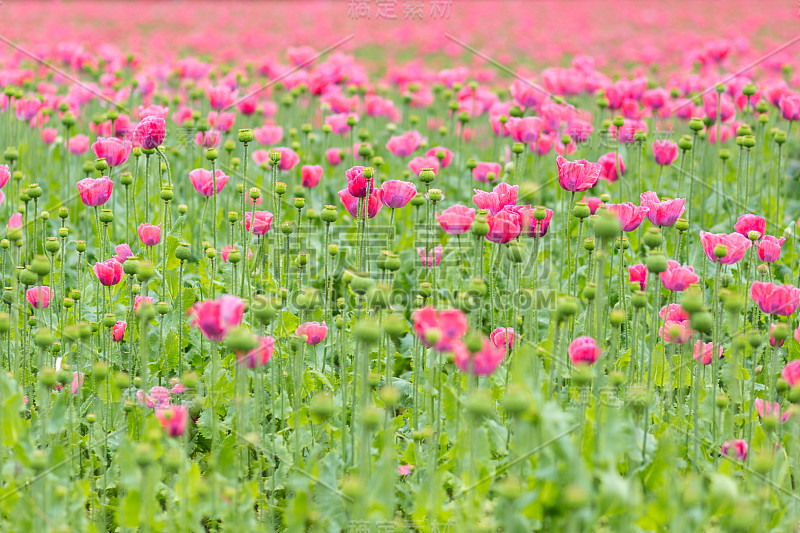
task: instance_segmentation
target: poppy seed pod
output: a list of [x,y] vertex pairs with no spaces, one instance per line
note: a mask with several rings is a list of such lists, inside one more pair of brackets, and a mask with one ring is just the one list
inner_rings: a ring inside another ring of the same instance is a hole
[[320,214],[321,219],[328,224],[335,222],[338,218],[338,214],[335,207],[331,205],[326,205],[323,209]]
[[668,266],[668,262],[667,258],[660,250],[655,250],[651,251],[645,261],[646,266],[649,272],[654,273],[661,273],[666,271]]
[[587,282],[582,292],[582,297],[588,301],[593,301],[596,295],[596,284],[592,282]]
[[507,246],[508,256],[511,261],[515,263],[519,263],[523,261],[524,257],[524,248],[521,243],[517,242],[510,242]]
[[175,251],[175,257],[182,261],[189,259],[191,251],[188,243],[184,242],[180,242]]
[[393,314],[386,317],[383,324],[385,332],[394,339],[401,337],[409,330],[405,320],[401,315]]
[[594,219],[593,226],[596,238],[609,239],[616,237],[621,231],[621,224],[619,220],[616,216],[604,211],[602,214],[598,213],[598,216]]
[[47,328],[40,328],[34,335],[34,342],[38,347],[42,348],[49,347],[55,340],[51,331]]
[[703,304],[702,298],[700,295],[699,287],[696,285],[692,285],[684,291],[681,301],[681,307],[689,313],[692,314],[702,310]]
[[254,138],[254,135],[251,129],[239,129],[237,138],[239,142],[246,144],[252,142]]
[[619,327],[625,322],[626,318],[626,314],[624,310],[617,308],[611,310],[609,314],[609,319],[612,326]]
[[31,286],[36,284],[38,280],[37,274],[31,270],[26,268],[19,272],[19,282],[26,286]]
[[490,227],[485,216],[480,216],[475,219],[472,225],[471,231],[477,236],[480,237],[486,236],[490,232]]
[[591,212],[589,207],[586,202],[579,202],[575,205],[573,213],[574,217],[581,220],[586,218],[590,216]]
[[434,169],[429,168],[425,168],[421,170],[418,176],[421,182],[425,183],[429,183],[435,180],[436,175],[433,170]]
[[473,278],[468,281],[467,287],[467,294],[480,297],[485,297],[488,291],[488,289],[486,281],[480,278]]
[[50,263],[45,256],[37,255],[33,260],[30,267],[32,271],[41,277],[46,276],[50,271]]
[[790,329],[788,325],[784,322],[779,322],[776,326],[772,333],[772,334],[777,341],[783,341],[788,338],[790,333]]
[[660,247],[663,242],[663,238],[662,234],[661,229],[657,227],[651,226],[645,233],[643,237],[643,241],[648,248],[653,249]]
[[380,328],[375,320],[367,318],[368,319],[363,319],[356,323],[353,332],[356,337],[363,342],[368,344],[372,344],[378,341],[380,337]]
[[707,334],[711,333],[713,326],[713,317],[709,311],[705,310],[692,313],[690,319],[690,324],[693,329]]
[[365,295],[370,288],[374,285],[374,281],[369,277],[365,274],[361,275],[358,274],[353,276],[352,280],[350,282],[351,289],[357,294],[361,295]]
[[136,271],[136,275],[139,281],[142,282],[148,281],[154,277],[155,273],[154,265],[148,261],[139,261],[137,267]]

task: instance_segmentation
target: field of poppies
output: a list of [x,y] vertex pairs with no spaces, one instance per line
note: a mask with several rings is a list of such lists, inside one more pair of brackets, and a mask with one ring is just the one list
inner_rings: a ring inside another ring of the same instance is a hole
[[800,126],[797,8],[792,2],[716,2],[375,0],[293,2],[0,2],[0,109],[0,532],[411,531],[797,532],[800,521]]

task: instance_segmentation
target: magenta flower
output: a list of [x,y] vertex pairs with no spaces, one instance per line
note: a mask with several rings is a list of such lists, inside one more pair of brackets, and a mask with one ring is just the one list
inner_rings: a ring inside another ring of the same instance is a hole
[[119,321],[114,324],[111,331],[112,337],[113,342],[119,342],[123,340],[125,333],[127,325],[126,321]]
[[161,238],[161,229],[160,225],[154,225],[146,223],[141,223],[138,228],[137,231],[141,241],[145,246],[153,246],[159,243]]
[[480,182],[489,182],[491,176],[495,179],[499,178],[502,172],[502,167],[499,163],[485,162],[478,162],[476,167],[472,171],[473,178]]
[[[255,235],[265,235],[271,228],[271,224],[273,220],[273,214],[268,211],[255,211],[254,213],[246,212],[244,222],[246,231],[251,232]],[[254,219],[256,221],[251,224]]]
[[490,339],[496,347],[504,347],[508,346],[509,348],[513,347],[516,337],[518,336],[513,328],[497,327],[490,335]]
[[390,208],[401,208],[408,204],[411,199],[415,197],[417,193],[416,188],[413,183],[397,180],[389,180],[382,183],[379,192],[379,198],[383,204]]
[[455,342],[452,347],[454,364],[463,372],[479,376],[486,376],[491,374],[502,362],[505,357],[506,351],[504,347],[496,347],[489,339],[484,337],[482,340],[481,348],[477,352],[471,353],[464,343],[460,341]]
[[130,141],[118,139],[113,137],[109,138],[99,137],[91,146],[97,158],[101,158],[105,160],[109,167],[116,167],[125,163],[128,159],[133,147]]
[[[724,234],[716,234],[700,231],[700,240],[707,257],[713,262],[719,262],[726,265],[734,264],[742,259],[752,243],[748,238],[738,233]],[[727,251],[726,255],[720,259],[715,254],[715,248],[719,245],[723,245]]]
[[603,155],[598,159],[598,164],[602,166],[600,177],[610,183],[617,181],[625,172],[626,168],[623,159],[614,152],[610,152]]
[[588,190],[594,186],[599,178],[603,168],[599,163],[592,163],[585,160],[569,161],[560,156],[556,160],[558,171],[558,176],[561,187],[566,191],[577,192]]
[[751,287],[750,294],[752,300],[757,303],[761,311],[766,314],[784,316],[789,316],[796,311],[800,302],[800,290],[791,285],[777,285],[769,283],[754,281]]
[[244,367],[251,368],[259,368],[265,365],[271,358],[274,352],[275,342],[271,336],[261,336],[257,338],[258,343],[256,348],[245,354],[237,354],[237,359],[239,364]]
[[506,244],[521,234],[521,217],[512,210],[504,209],[496,215],[490,214],[486,217],[489,227],[489,231],[485,238],[490,241],[499,244]]
[[610,204],[606,206],[607,211],[617,216],[621,224],[622,230],[626,232],[635,231],[639,226],[649,211],[649,207],[643,206],[637,206],[629,201],[621,204]]
[[654,225],[663,227],[672,226],[683,213],[685,209],[684,206],[686,199],[682,198],[670,200],[659,201],[657,194],[651,191],[640,194],[641,205],[648,208],[646,215],[649,221]]
[[163,142],[166,135],[166,123],[164,118],[154,115],[150,115],[141,120],[134,130],[134,142],[144,149],[152,150],[160,146]]
[[594,364],[602,353],[601,349],[593,338],[588,336],[582,336],[574,339],[568,348],[568,355],[573,365],[590,365]]
[[298,326],[294,334],[299,338],[306,337],[305,342],[309,345],[316,345],[323,341],[327,336],[328,332],[328,328],[325,322],[320,323],[318,322],[306,322]]
[[519,186],[517,185],[511,186],[504,182],[502,182],[495,186],[492,192],[487,192],[477,189],[473,189],[474,192],[473,201],[479,209],[488,209],[492,215],[498,214],[504,207],[516,205],[517,201]]
[[192,325],[199,327],[202,333],[211,341],[220,342],[224,340],[231,328],[238,326],[243,317],[245,305],[241,299],[230,295],[224,295],[217,299],[196,303],[186,314],[193,317]]
[[121,280],[123,276],[123,269],[122,264],[115,259],[111,258],[103,262],[98,262],[92,267],[101,285],[106,286],[113,286],[118,284]]
[[420,133],[414,129],[403,134],[396,136],[392,136],[386,144],[386,148],[394,155],[398,157],[406,157],[412,154],[420,145],[423,139]]
[[77,186],[81,200],[87,207],[97,207],[105,204],[110,199],[113,189],[113,181],[107,177],[95,178],[86,178],[77,182]]
[[301,178],[302,186],[308,188],[313,188],[317,186],[323,174],[324,169],[319,165],[303,165],[301,168]]
[[221,169],[217,169],[212,177],[212,171],[201,168],[197,168],[189,172],[189,178],[192,185],[198,193],[206,197],[210,197],[214,195],[214,185],[216,180],[216,193],[219,194],[223,189],[229,180],[229,177],[223,173]]
[[[360,198],[353,196],[347,189],[343,189],[338,192],[341,202],[351,216],[358,219],[359,204]],[[373,189],[369,197],[366,213],[362,213],[362,218],[374,218],[380,210],[383,204],[381,203],[378,189]]]
[[171,405],[167,407],[156,409],[155,415],[162,427],[170,437],[178,437],[183,435],[186,430],[188,422],[188,407],[180,405]]
[[689,286],[698,282],[700,278],[695,274],[692,266],[682,266],[676,261],[670,260],[666,271],[660,273],[660,278],[664,287],[668,290],[677,292],[686,290]]
[[426,249],[422,247],[417,247],[417,252],[424,266],[429,267],[438,266],[442,260],[443,249],[441,245],[438,245],[426,255]]
[[665,166],[670,165],[677,159],[678,153],[678,145],[672,141],[666,140],[662,140],[658,141],[655,141],[652,146],[655,162],[660,165]]
[[441,214],[436,212],[436,218],[445,233],[452,235],[458,235],[469,231],[475,219],[476,215],[475,209],[457,204],[445,209]]
[[646,288],[648,276],[648,271],[645,264],[636,264],[628,266],[629,276],[629,281],[632,283],[638,283],[642,292]]
[[[695,343],[693,354],[694,360],[701,362],[704,365],[709,365],[713,362],[714,348],[713,342],[706,343],[699,340]],[[719,346],[717,350],[716,349],[718,359],[722,359],[724,355],[722,346]]]
[[723,443],[720,450],[721,454],[735,459],[744,461],[747,457],[748,451],[748,445],[746,441],[742,439],[738,439],[734,440],[730,440]]
[[48,286],[35,286],[30,288],[26,292],[26,299],[31,306],[36,309],[42,309],[46,308],[50,305],[51,295],[51,288]]
[[754,232],[758,234],[754,240],[763,236],[766,230],[766,218],[752,214],[746,214],[740,216],[734,226],[734,230],[738,233],[746,237],[750,238],[750,232]]
[[781,254],[781,248],[786,239],[782,237],[779,239],[770,235],[764,235],[761,240],[761,241],[755,244],[758,254],[760,260],[769,263],[777,262]]

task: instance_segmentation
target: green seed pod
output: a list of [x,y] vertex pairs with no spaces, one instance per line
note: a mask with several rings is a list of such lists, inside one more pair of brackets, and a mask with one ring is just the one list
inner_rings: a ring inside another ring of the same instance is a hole
[[646,266],[649,272],[654,273],[661,273],[667,271],[668,259],[660,250],[652,250],[645,261]]
[[319,421],[325,420],[331,417],[335,413],[334,402],[329,392],[320,392],[315,395],[310,404],[310,413]]
[[633,293],[631,300],[632,304],[635,308],[640,309],[647,305],[647,298],[645,292],[638,290]]
[[153,263],[146,261],[139,261],[136,271],[136,275],[140,283],[145,282],[151,279],[155,276],[155,271]]
[[[60,249],[60,245],[58,241],[55,237],[48,237],[45,243],[45,249],[48,253],[52,254],[56,254]],[[62,229],[68,229],[66,228],[59,228]]]
[[713,316],[707,311],[697,311],[699,312],[692,313],[690,319],[690,324],[693,329],[707,334],[711,332],[713,327]]
[[248,129],[240,129],[238,132],[238,141],[245,144],[249,143],[253,141],[254,137],[252,130]]
[[338,213],[335,207],[331,205],[326,205],[323,209],[320,214],[321,219],[328,224],[335,222],[338,218]]
[[29,269],[25,269],[20,272],[19,277],[19,282],[26,286],[31,286],[35,285],[38,281],[38,277],[36,273]]
[[34,273],[40,277],[46,276],[50,271],[50,262],[46,257],[41,255],[37,255],[33,260],[31,264],[30,268]]
[[406,334],[408,330],[407,324],[405,320],[401,315],[393,314],[386,317],[383,326],[386,333],[393,338],[398,338]]
[[419,177],[420,181],[424,183],[428,183],[432,182],[436,178],[436,174],[434,172],[432,168],[426,168],[421,170]]
[[474,221],[471,230],[476,236],[482,237],[488,234],[490,229],[487,221],[485,216],[478,216]]
[[356,294],[361,295],[365,295],[370,288],[374,285],[374,281],[366,275],[354,275],[350,283],[351,288]]
[[587,282],[582,292],[582,295],[585,300],[590,301],[594,300],[596,293],[596,284],[592,282]]
[[79,253],[84,253],[86,250],[86,241],[82,240],[78,240],[77,242],[76,240],[76,251]]
[[113,212],[109,209],[101,209],[99,216],[100,222],[104,224],[109,224],[113,222],[114,218]]
[[575,217],[581,220],[586,218],[590,216],[590,208],[586,202],[578,202],[575,206],[573,212]]
[[258,341],[250,329],[242,327],[237,327],[232,329],[226,338],[226,346],[232,351],[240,353],[247,353],[256,348]]
[[182,261],[189,259],[191,252],[189,244],[185,242],[181,242],[176,248],[175,253],[176,258]]
[[372,344],[378,341],[380,337],[380,330],[375,320],[367,318],[357,322],[354,328],[354,335],[363,342],[368,344]]
[[645,232],[643,237],[643,241],[648,248],[652,249],[660,247],[663,242],[663,237],[660,228],[652,226]]
[[38,347],[42,348],[49,347],[55,340],[51,331],[47,328],[40,328],[34,335],[34,342]]
[[218,154],[217,150],[213,148],[210,148],[206,150],[205,156],[206,160],[210,161],[214,161],[218,158]]
[[596,238],[607,239],[611,239],[619,235],[621,228],[621,223],[617,217],[605,211],[601,215],[598,210],[598,215],[594,220],[593,228],[595,233]]

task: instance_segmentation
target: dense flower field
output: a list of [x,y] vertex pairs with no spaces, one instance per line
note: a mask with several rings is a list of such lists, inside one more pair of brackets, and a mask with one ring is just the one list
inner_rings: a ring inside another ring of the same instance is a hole
[[796,6],[781,2],[680,3],[392,0],[264,3],[114,2],[2,3],[0,13],[10,24],[0,36],[0,293],[0,531],[796,531],[800,520],[800,265],[800,127],[800,75],[797,70]]

